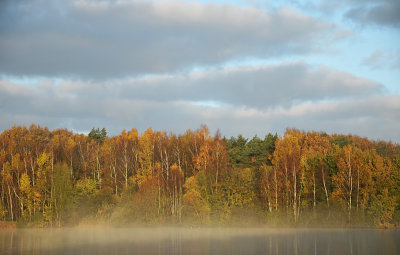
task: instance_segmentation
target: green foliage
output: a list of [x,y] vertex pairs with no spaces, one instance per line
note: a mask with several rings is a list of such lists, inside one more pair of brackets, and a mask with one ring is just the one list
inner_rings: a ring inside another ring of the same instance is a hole
[[340,146],[341,148],[345,146],[353,143],[353,141],[348,138],[344,136],[340,136],[340,137],[335,138],[331,140],[330,141],[331,144],[336,144]]
[[224,180],[214,187],[213,192],[207,196],[211,209],[211,220],[216,223],[221,224],[228,224],[232,218],[237,218],[245,211],[251,211],[257,202],[257,197],[255,188],[256,181],[254,169],[248,168],[239,168],[234,170],[225,176]]
[[395,197],[390,195],[387,188],[385,188],[382,193],[372,197],[371,204],[368,211],[369,214],[372,218],[376,226],[383,227],[387,228],[392,226],[392,220],[396,205],[396,201]]
[[70,170],[66,164],[56,164],[54,168],[54,197],[55,217],[59,226],[63,222],[68,215],[69,211],[71,208],[73,202],[72,198],[72,194],[73,188],[70,176]]
[[277,138],[277,134],[273,135],[269,133],[262,141],[259,137],[255,136],[250,140],[246,139],[240,134],[237,138],[233,137],[226,141],[227,151],[230,157],[232,167],[258,167],[265,163],[270,165],[272,164],[270,155],[272,155],[275,149],[275,142]]
[[104,142],[105,138],[107,137],[107,133],[104,127],[100,130],[99,128],[91,128],[93,129],[89,132],[88,137],[93,140],[97,142],[97,143],[101,143]]
[[228,191],[228,203],[230,207],[244,208],[248,208],[253,206],[256,201],[256,194],[255,189],[256,185],[255,171],[250,168],[246,168],[242,169],[234,169],[232,174],[228,178],[226,182],[226,186]]
[[196,182],[199,187],[199,191],[202,197],[208,200],[212,193],[212,189],[211,182],[208,181],[208,178],[205,172],[201,171],[200,172],[199,171],[195,177],[196,181]]
[[227,150],[231,160],[231,164],[232,166],[236,166],[241,165],[248,161],[248,160],[245,153],[247,140],[241,135],[240,134],[237,138],[233,137],[232,137],[228,140],[226,140],[226,144]]
[[187,222],[193,224],[207,224],[209,221],[210,207],[206,199],[202,197],[201,193],[200,188],[195,177],[193,176],[186,180],[185,185],[184,183],[185,194],[183,197],[183,212]]
[[98,186],[97,182],[91,179],[82,179],[77,181],[72,191],[73,197],[73,201],[72,205],[73,211],[73,217],[77,222],[78,220],[89,216],[95,214],[99,205],[96,199],[99,192]]

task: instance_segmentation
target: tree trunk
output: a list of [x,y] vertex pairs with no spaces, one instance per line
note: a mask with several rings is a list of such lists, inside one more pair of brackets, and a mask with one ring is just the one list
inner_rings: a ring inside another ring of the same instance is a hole
[[351,162],[350,153],[349,151],[347,160],[348,170],[348,177],[350,189],[349,190],[348,208],[348,218],[349,222],[351,221],[351,217],[352,201],[352,192],[353,188],[352,175],[352,171]]
[[359,169],[359,165],[357,168],[357,193],[356,206],[358,212],[359,204],[359,198],[360,182]]
[[293,186],[293,208],[295,224],[297,221],[297,182],[296,169],[294,166],[293,173],[293,181],[294,179]]
[[278,206],[278,193],[277,180],[276,169],[274,166],[274,173],[275,189],[275,209],[277,212]]
[[126,149],[127,145],[125,145],[124,148],[124,171],[125,185],[125,189],[127,189],[128,185],[128,169],[127,150],[126,152],[127,148]]
[[324,189],[326,197],[327,205],[329,209],[329,198],[327,189],[326,185],[325,176],[324,168],[322,168],[322,176]]
[[97,145],[96,161],[96,165],[97,177],[98,183],[99,181],[100,188],[101,190],[101,176],[100,169],[101,169],[99,157],[99,145]]
[[313,169],[313,206],[315,209],[316,205],[316,188],[315,177],[315,173]]
[[11,217],[11,221],[14,221],[13,204],[12,198],[11,194],[10,185],[8,185],[9,200],[9,204]]
[[115,192],[116,195],[118,195],[118,191],[117,178],[116,163],[115,161],[114,165],[111,166],[113,170],[114,176]]
[[70,168],[71,181],[73,178],[73,164],[72,153],[71,153]]
[[288,188],[288,171],[286,163],[285,166],[285,191],[286,207],[286,212],[288,212],[289,203]]

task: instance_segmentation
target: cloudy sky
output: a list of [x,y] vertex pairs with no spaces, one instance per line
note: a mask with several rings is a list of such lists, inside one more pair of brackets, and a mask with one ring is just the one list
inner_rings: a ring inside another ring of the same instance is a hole
[[399,0],[275,1],[239,0],[235,1],[179,0],[107,0],[103,1],[85,0],[58,1],[38,0],[2,0],[0,4],[0,131],[19,125],[39,124],[51,128],[66,128],[79,132],[87,132],[93,127],[105,127],[112,136],[133,127],[143,132],[150,125],[154,129],[181,133],[188,129],[195,129],[205,123],[213,133],[218,129],[226,136],[241,134],[250,137],[256,134],[262,137],[269,132],[282,134],[287,127],[335,133],[355,134],[375,139],[382,139],[400,142],[400,5]]

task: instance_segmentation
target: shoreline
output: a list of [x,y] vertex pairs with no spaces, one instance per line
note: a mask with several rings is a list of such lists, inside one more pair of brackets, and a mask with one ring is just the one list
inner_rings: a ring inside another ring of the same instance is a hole
[[223,225],[202,225],[168,224],[160,225],[162,224],[146,225],[135,225],[117,226],[109,224],[88,224],[69,226],[41,226],[18,226],[16,222],[10,222],[0,221],[0,230],[30,229],[90,229],[174,229],[221,229],[255,229],[262,230],[260,229],[281,230],[380,230],[399,231],[400,228],[395,226],[389,228],[385,227],[363,226],[306,226],[283,225],[279,226],[263,225],[229,225],[231,226]]

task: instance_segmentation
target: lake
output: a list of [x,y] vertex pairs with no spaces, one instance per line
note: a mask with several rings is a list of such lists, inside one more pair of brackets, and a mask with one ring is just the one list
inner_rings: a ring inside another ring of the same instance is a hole
[[400,254],[400,231],[392,230],[360,229],[295,229],[263,228],[62,228],[60,229],[26,229],[0,230],[0,254],[98,254],[274,254],[278,255],[287,254],[364,254]]

